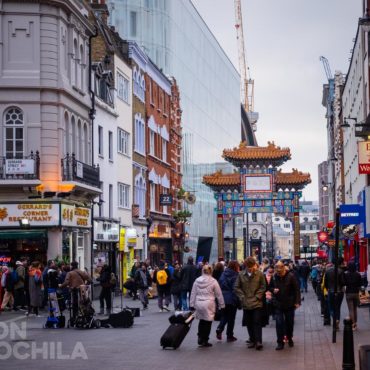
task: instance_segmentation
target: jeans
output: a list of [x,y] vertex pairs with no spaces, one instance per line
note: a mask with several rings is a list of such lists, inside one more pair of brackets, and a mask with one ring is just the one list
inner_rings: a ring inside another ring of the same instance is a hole
[[255,308],[257,309],[249,310],[244,310],[245,323],[247,327],[248,332],[250,339],[253,343],[262,343],[262,329],[261,320],[262,312],[262,308]]
[[160,309],[163,309],[163,298],[165,302],[165,306],[169,306],[170,300],[171,302],[171,298],[170,291],[167,289],[158,289],[158,305]]
[[302,293],[304,291],[307,292],[307,278],[302,277],[298,278],[300,279],[300,289]]
[[289,341],[293,336],[294,320],[295,312],[294,308],[284,310],[280,309],[276,309],[275,311],[276,319],[276,325],[277,341],[279,344],[283,344],[284,336],[286,335]]
[[111,288],[109,287],[102,287],[102,289],[99,297],[100,303],[100,309],[103,310],[104,310],[104,301],[106,302],[106,306],[107,310],[111,310],[112,302],[112,295]]
[[[344,297],[344,293],[342,292],[338,292],[336,302],[333,301],[335,301],[334,296],[334,292],[329,292],[328,295],[328,306],[330,314],[331,317],[336,321],[340,321],[340,311],[342,302]],[[334,307],[336,316],[334,319]]]
[[234,335],[234,331],[235,319],[237,311],[237,307],[235,305],[227,304],[226,304],[225,308],[224,313],[217,328],[218,331],[223,332],[224,329],[227,323],[227,329],[226,333],[228,338],[232,338]]
[[209,339],[209,336],[211,331],[212,321],[200,320],[199,319],[198,332],[198,343],[200,344],[207,343]]
[[350,319],[351,319],[353,324],[356,324],[357,322],[357,309],[359,302],[359,294],[357,293],[347,293],[346,295],[347,307],[348,305]]
[[174,307],[175,310],[181,310],[181,294],[172,294]]
[[181,291],[181,302],[182,310],[187,311],[188,311],[189,308],[188,303],[187,294],[188,296],[188,291]]
[[139,298],[144,307],[146,307],[148,304],[148,293],[149,289],[147,288],[143,289],[139,289]]

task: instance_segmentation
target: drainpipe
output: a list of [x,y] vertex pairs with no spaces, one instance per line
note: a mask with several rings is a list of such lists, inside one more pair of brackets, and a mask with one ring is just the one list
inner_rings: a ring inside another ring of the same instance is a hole
[[[88,67],[89,75],[89,91],[91,99],[91,108],[89,112],[89,117],[91,121],[91,157],[92,155],[91,165],[94,166],[94,120],[96,112],[95,109],[95,94],[92,88],[92,39],[98,36],[98,30],[95,25],[95,33],[89,36],[89,63]],[[90,256],[91,260],[90,265],[90,269],[92,282],[91,297],[92,301],[94,298],[93,269],[94,237],[94,201],[91,204],[91,238],[90,249],[91,247]]]

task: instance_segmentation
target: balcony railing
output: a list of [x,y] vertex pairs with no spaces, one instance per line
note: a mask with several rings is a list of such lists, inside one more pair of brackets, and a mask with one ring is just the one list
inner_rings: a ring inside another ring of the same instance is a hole
[[0,157],[0,180],[34,180],[40,179],[40,159],[38,150],[35,154],[32,150],[30,156],[24,156],[20,158],[12,158]]
[[67,153],[66,157],[61,160],[62,174],[62,181],[76,181],[93,187],[100,188],[100,171],[99,166],[91,166],[75,159],[75,154],[70,155]]

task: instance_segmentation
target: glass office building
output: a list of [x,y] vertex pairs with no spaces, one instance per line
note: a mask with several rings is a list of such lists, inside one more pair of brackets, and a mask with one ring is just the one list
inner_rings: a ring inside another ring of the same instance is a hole
[[188,245],[192,248],[192,254],[196,254],[198,243],[212,244],[212,254],[217,253],[216,220],[214,209],[216,203],[211,190],[202,184],[202,175],[216,172],[216,162],[221,162],[222,149],[237,146],[241,139],[240,80],[239,74],[190,0],[108,0],[107,4],[111,14],[109,21],[123,38],[136,41],[153,61],[166,75],[175,77],[179,86],[181,99],[183,132],[183,186],[186,190],[194,191],[197,199],[196,203],[188,208],[194,213],[190,225],[186,227],[190,237]]

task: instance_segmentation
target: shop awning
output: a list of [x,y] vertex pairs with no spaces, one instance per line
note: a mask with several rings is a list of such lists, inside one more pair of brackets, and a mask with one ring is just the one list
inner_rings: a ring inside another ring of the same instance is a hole
[[19,230],[0,230],[0,240],[4,240],[25,239],[34,239],[32,240],[46,238],[47,234],[46,230],[42,229],[38,230],[21,230],[17,229]]

